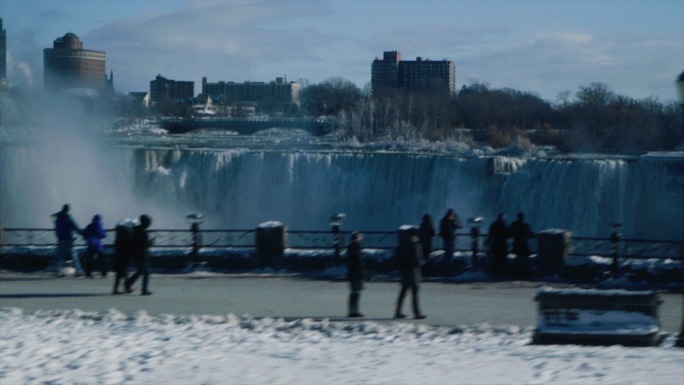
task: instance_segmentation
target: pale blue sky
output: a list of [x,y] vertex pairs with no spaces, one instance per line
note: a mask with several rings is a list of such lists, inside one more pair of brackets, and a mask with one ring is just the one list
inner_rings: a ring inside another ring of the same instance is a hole
[[314,84],[338,75],[362,87],[370,81],[371,61],[387,50],[399,50],[406,59],[425,58],[454,60],[457,70],[457,88],[474,81],[484,82],[495,88],[507,87],[536,93],[552,102],[560,91],[574,91],[593,82],[603,82],[617,93],[639,99],[653,96],[663,101],[675,99],[674,80],[684,68],[684,0],[674,0],[267,0],[0,0],[0,16],[8,35],[9,79],[16,86],[42,86],[42,49],[51,47],[54,39],[70,31],[79,35],[86,48],[107,51],[107,72],[114,70],[115,88],[120,92],[149,90],[149,83],[158,73],[171,79],[196,81],[196,94],[201,91],[201,77],[206,76],[212,81],[269,81],[285,74],[290,81],[305,78]]

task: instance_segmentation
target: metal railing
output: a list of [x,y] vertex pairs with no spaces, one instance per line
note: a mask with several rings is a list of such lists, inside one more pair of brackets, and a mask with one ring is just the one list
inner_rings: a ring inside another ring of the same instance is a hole
[[[669,259],[682,260],[684,240],[666,240],[631,239],[610,237],[572,237],[570,255],[583,256],[600,256],[624,259]],[[218,229],[216,230],[198,230],[201,248],[254,248],[256,229]],[[22,247],[52,247],[57,245],[53,229],[17,228],[0,228],[0,244],[3,248]],[[348,243],[350,232],[341,230],[338,234],[332,231],[288,230],[286,244],[289,249],[334,249],[336,235],[340,235],[342,248]],[[190,229],[150,229],[150,238],[154,238],[154,248],[189,248],[193,247],[195,233]],[[398,231],[361,231],[364,235],[363,244],[365,248],[387,250],[394,249],[398,243]],[[484,245],[487,234],[458,233],[454,250],[458,252],[472,252],[476,245],[478,252],[486,252]],[[113,246],[115,230],[107,230],[107,236],[102,242],[107,246]],[[442,248],[442,242],[436,237],[433,241],[433,247],[436,251]],[[537,253],[537,242],[531,240],[530,247],[532,254]],[[75,246],[85,246],[85,241],[79,236],[75,241]]]

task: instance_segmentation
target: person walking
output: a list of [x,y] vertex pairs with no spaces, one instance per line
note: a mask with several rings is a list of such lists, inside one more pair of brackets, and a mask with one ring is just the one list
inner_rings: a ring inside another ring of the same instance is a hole
[[491,273],[500,277],[506,276],[508,273],[507,260],[506,262],[508,251],[508,238],[510,234],[509,228],[505,221],[505,214],[499,213],[496,220],[489,226],[488,242],[492,256]]
[[125,284],[126,292],[131,294],[134,290],[133,284],[142,276],[142,282],[141,295],[150,295],[153,293],[149,289],[149,273],[151,261],[148,251],[153,242],[149,238],[147,230],[151,224],[152,220],[148,215],[143,214],[139,218],[139,224],[133,228],[132,237],[130,245],[130,252],[133,261],[136,265],[136,272],[126,280]]
[[461,228],[462,224],[453,209],[448,209],[444,216],[440,222],[440,230],[439,234],[443,241],[444,249],[444,253],[443,260],[445,268],[449,268],[453,257],[456,234],[457,229]]
[[397,301],[394,317],[396,319],[402,319],[407,317],[402,313],[403,301],[407,291],[411,290],[414,319],[423,319],[427,316],[422,313],[420,309],[418,293],[421,280],[421,272],[420,268],[423,262],[422,255],[422,250],[419,239],[417,235],[417,231],[415,227],[411,227],[406,234],[400,234],[400,243],[396,252],[397,266],[400,271],[401,281],[401,287]]
[[427,214],[424,214],[420,225],[418,231],[418,237],[419,237],[422,249],[422,255],[427,265],[429,261],[432,250],[432,243],[436,233],[431,215]]
[[69,204],[64,204],[61,211],[51,215],[54,219],[54,228],[58,242],[55,256],[56,256],[55,277],[64,277],[63,268],[64,262],[69,256],[73,261],[74,267],[76,270],[76,276],[80,276],[83,272],[79,257],[74,251],[73,247],[74,237],[74,232],[81,234],[80,229],[69,213],[70,208]]
[[132,245],[133,231],[137,224],[135,220],[126,219],[118,222],[116,226],[113,261],[113,267],[115,274],[114,286],[112,294],[116,295],[125,293],[119,290],[120,283],[125,291],[126,288],[127,275],[128,267],[128,262],[131,252],[130,250]]
[[104,252],[103,251],[102,239],[106,238],[106,232],[103,226],[101,216],[99,215],[94,215],[90,224],[87,225],[82,234],[86,241],[87,245],[85,264],[85,274],[87,278],[92,278],[94,258],[98,260],[101,274],[103,278],[107,276],[107,269]]
[[363,285],[367,278],[365,266],[363,259],[362,248],[361,242],[363,238],[362,234],[358,232],[353,232],[351,235],[351,241],[347,249],[347,277],[350,283],[350,291],[348,303],[348,317],[361,317],[365,316],[359,311],[359,302],[361,293],[364,288]]
[[529,274],[529,239],[536,237],[529,224],[525,222],[525,217],[523,213],[519,212],[516,217],[516,221],[512,222],[510,226],[510,234],[513,239],[513,243],[512,252],[516,255],[515,264],[515,268],[517,275],[521,278],[527,278]]

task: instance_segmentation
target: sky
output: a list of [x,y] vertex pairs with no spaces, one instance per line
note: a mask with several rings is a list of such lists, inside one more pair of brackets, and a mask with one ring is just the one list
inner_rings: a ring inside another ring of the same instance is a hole
[[149,82],[159,74],[173,80],[195,81],[195,93],[201,92],[201,78],[206,77],[211,81],[270,81],[282,76],[291,81],[304,80],[311,84],[341,76],[363,87],[370,82],[371,62],[385,51],[398,50],[407,61],[419,56],[435,60],[447,59],[456,62],[456,89],[473,82],[485,83],[494,88],[510,88],[536,94],[553,102],[562,91],[574,93],[593,82],[603,82],[616,93],[638,99],[653,97],[665,102],[676,99],[674,79],[684,70],[684,0],[262,0],[0,0],[0,13],[8,40],[8,78],[13,85],[23,87],[42,87],[42,51],[67,32],[78,34],[86,49],[106,51],[108,75],[112,70],[117,92],[149,91]]

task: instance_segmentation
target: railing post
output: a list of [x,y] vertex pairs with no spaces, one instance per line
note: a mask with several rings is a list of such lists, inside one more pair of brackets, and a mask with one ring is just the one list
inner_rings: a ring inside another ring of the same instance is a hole
[[612,255],[613,261],[612,259],[611,272],[613,277],[617,277],[619,274],[619,244],[621,236],[619,230],[623,225],[620,223],[611,223],[611,227],[614,227],[610,237],[611,241]]
[[334,264],[340,264],[341,246],[341,230],[342,222],[347,215],[343,213],[339,213],[330,217],[330,224],[332,227],[333,238],[334,256]]
[[467,219],[472,225],[470,232],[472,242],[471,247],[472,250],[471,265],[475,269],[479,264],[478,258],[479,248],[480,225],[483,220],[483,217],[475,217]]
[[197,268],[199,264],[199,250],[201,242],[200,225],[203,221],[202,215],[194,213],[186,216],[186,220],[191,226],[190,231],[192,235],[192,250],[190,256],[191,263],[193,269]]

